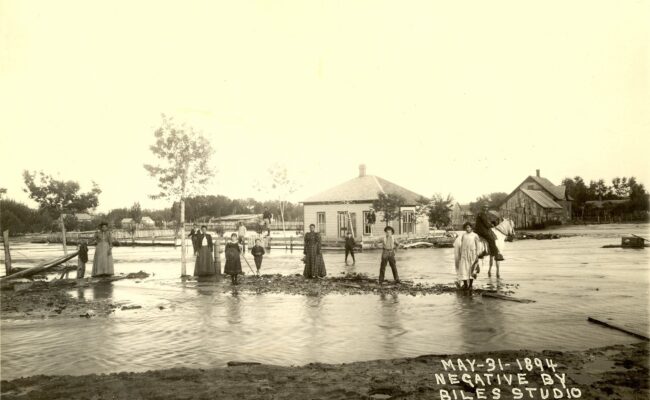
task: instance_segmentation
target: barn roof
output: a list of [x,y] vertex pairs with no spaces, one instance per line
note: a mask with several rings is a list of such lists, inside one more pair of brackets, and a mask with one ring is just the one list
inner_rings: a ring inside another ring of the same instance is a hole
[[566,187],[562,185],[556,186],[549,180],[543,177],[537,176],[530,176],[528,177],[536,182],[546,190],[553,195],[554,200],[562,200],[566,199],[571,200],[570,196],[566,196]]
[[405,205],[416,205],[418,199],[423,196],[377,176],[369,175],[365,175],[354,178],[334,187],[305,199],[303,204],[329,202],[366,201],[374,201],[378,198],[379,193],[392,194],[398,194],[406,200]]
[[544,192],[539,190],[521,189],[522,192],[534,201],[544,208],[563,208],[558,204]]

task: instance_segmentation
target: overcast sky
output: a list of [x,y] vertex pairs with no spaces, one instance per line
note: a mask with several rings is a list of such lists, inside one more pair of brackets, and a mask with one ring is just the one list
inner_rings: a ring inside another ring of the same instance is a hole
[[650,105],[649,5],[647,1],[384,1],[86,1],[56,1],[0,0],[0,187],[8,188],[8,197],[31,204],[23,191],[22,170],[39,170],[80,182],[85,190],[94,179],[102,189],[99,211],[128,206],[138,200],[146,209],[168,206],[148,198],[157,188],[141,165],[152,160],[149,149],[162,112],[201,129],[214,145],[216,178],[205,193],[264,199],[252,186],[273,162],[283,162],[301,186],[295,201],[357,176],[359,163],[367,164],[368,174],[377,175],[425,195],[449,193],[464,204],[487,192],[510,191],[536,168],[557,185],[566,176],[582,175],[586,180],[634,175],[649,185]]

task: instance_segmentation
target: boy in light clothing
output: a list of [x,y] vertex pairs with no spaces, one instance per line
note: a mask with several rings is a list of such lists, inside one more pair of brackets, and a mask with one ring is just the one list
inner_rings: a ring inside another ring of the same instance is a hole
[[394,232],[393,228],[389,226],[384,228],[385,236],[381,242],[382,248],[382,252],[379,276],[379,283],[382,284],[384,279],[386,264],[390,264],[391,269],[394,279],[396,283],[400,283],[400,282],[396,266],[395,256],[395,252],[397,244],[393,236]]

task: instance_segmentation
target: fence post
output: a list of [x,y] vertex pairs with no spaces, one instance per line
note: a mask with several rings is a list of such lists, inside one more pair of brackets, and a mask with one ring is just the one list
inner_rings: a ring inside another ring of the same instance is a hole
[[213,249],[214,251],[214,266],[216,273],[216,275],[221,275],[221,271],[220,252],[220,241],[221,239],[218,235],[215,240]]
[[5,276],[11,275],[12,271],[12,262],[10,253],[9,240],[9,230],[4,230],[6,231],[2,232],[3,238],[4,252],[5,258],[4,263],[5,261]]
[[293,252],[293,237],[290,237],[290,251]]

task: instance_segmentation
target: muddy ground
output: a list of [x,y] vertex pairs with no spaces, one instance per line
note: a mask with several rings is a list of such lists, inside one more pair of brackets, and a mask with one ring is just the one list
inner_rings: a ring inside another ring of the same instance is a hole
[[4,284],[0,296],[0,314],[2,319],[14,319],[84,317],[109,316],[116,308],[129,307],[109,299],[92,300],[75,298],[67,292],[73,289],[90,287],[94,285],[110,285],[113,281],[125,279],[144,279],[150,275],[141,272],[105,279],[58,279],[50,281],[31,280],[23,279],[15,282],[11,281]]
[[[50,281],[20,281],[3,289],[0,293],[0,310],[2,319],[86,317],[106,317],[116,310],[138,307],[137,305],[125,305],[110,299],[81,299],[71,296],[68,292],[75,289],[90,287],[94,285],[110,285],[114,281],[125,279],[140,280],[149,276],[145,272],[104,279],[58,279]],[[330,277],[309,280],[299,275],[286,276],[282,275],[240,276],[238,285],[232,285],[229,278],[217,277],[201,278],[195,283],[196,278],[190,278],[190,284],[197,284],[204,288],[208,287],[223,293],[243,293],[254,294],[277,293],[312,296],[323,296],[331,293],[352,295],[357,294],[376,294],[431,295],[449,293],[454,293],[458,290],[454,285],[434,284],[428,285],[404,281],[398,284],[388,280],[382,284],[362,274],[349,274],[339,277]],[[504,285],[500,290],[500,294],[512,295],[517,285]],[[481,295],[490,290],[475,289],[472,294]]]
[[[397,283],[391,280],[386,280],[380,285],[376,279],[370,278],[364,274],[351,273],[337,277],[328,277],[317,279],[306,279],[301,275],[265,275],[257,276],[251,275],[239,276],[239,285],[232,285],[229,279],[211,278],[199,278],[198,283],[216,281],[216,288],[223,292],[240,291],[260,294],[265,293],[279,293],[299,295],[316,296],[326,295],[331,293],[342,294],[388,294],[395,293],[414,296],[419,295],[427,295],[457,292],[456,286],[447,284],[423,284],[404,281]],[[514,284],[502,286],[500,293],[511,294],[518,285]],[[485,291],[477,288],[474,293],[479,294]]]
[[[77,376],[35,376],[0,382],[2,399],[257,399],[495,399],[530,398],[633,399],[647,399],[650,395],[648,387],[648,344],[644,342],[639,344],[593,349],[581,352],[556,352],[510,351],[454,355],[425,355],[414,358],[403,358],[332,365],[315,363],[297,367],[285,367],[232,361],[226,368],[202,369],[178,368],[137,373],[125,373]],[[526,371],[526,358],[539,359],[544,370],[554,382],[545,386],[540,370]],[[487,378],[489,359],[494,360],[497,366],[488,384]],[[457,371],[445,370],[442,360],[453,362]],[[470,372],[459,372],[458,358]],[[557,364],[554,371],[548,368],[547,359]],[[524,373],[525,383],[520,383],[518,373]],[[556,375],[567,374],[563,384]],[[451,383],[449,374],[456,374],[457,379]],[[471,360],[475,360],[475,371],[471,372]],[[505,381],[509,375],[514,381],[510,384]],[[522,364],[524,372],[518,367],[517,360]],[[496,374],[501,376],[501,382],[497,381]],[[444,377],[444,384],[437,379]]]

